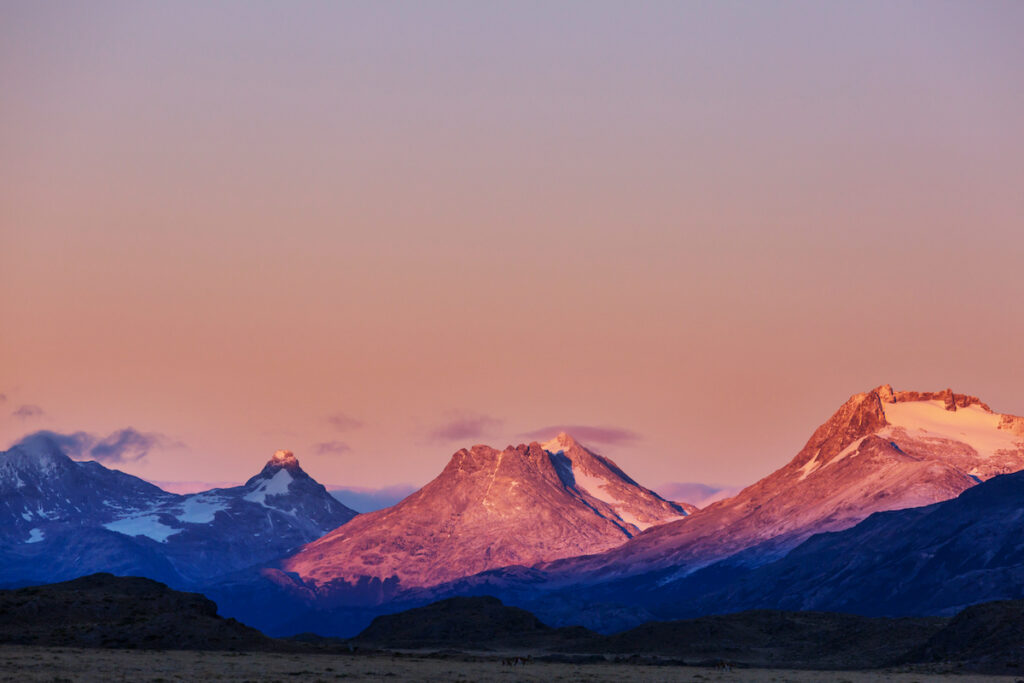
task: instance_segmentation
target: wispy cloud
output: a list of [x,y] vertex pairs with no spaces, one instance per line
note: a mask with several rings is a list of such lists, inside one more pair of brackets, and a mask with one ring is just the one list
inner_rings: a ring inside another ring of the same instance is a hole
[[152,450],[161,449],[180,448],[184,446],[181,442],[155,432],[141,432],[129,427],[114,432],[102,438],[86,432],[60,433],[47,430],[37,431],[22,438],[17,445],[26,445],[42,441],[54,446],[73,459],[80,460],[90,459],[106,463],[135,462],[147,457]]
[[327,417],[326,421],[339,431],[343,432],[357,429],[363,426],[363,421],[341,412],[337,412]]
[[473,439],[478,439],[485,436],[502,425],[503,420],[482,414],[458,415],[432,429],[428,435],[430,441],[439,442],[463,441]]
[[131,428],[127,428],[115,432],[100,441],[90,449],[90,456],[101,462],[121,462],[136,461],[146,457],[152,449],[181,448],[183,444],[159,433],[151,432],[147,433],[139,432]]
[[42,408],[36,405],[28,404],[23,404],[11,413],[12,416],[19,419],[29,419],[43,416],[44,412]]
[[641,439],[641,435],[631,430],[619,427],[614,427],[583,425],[554,425],[523,433],[518,436],[538,440],[546,440],[552,438],[560,433],[564,432],[577,439],[584,442],[615,446],[635,443]]
[[351,447],[345,442],[336,440],[332,441],[322,442],[312,445],[313,452],[319,455],[336,455],[346,453],[351,451]]

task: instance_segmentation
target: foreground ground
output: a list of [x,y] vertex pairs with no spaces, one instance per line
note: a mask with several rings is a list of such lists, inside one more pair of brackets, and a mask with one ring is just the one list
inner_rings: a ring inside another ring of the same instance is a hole
[[483,660],[457,656],[447,658],[412,656],[373,655],[313,655],[231,652],[153,651],[0,646],[0,681],[91,682],[123,681],[156,682],[208,680],[213,681],[318,681],[386,679],[390,681],[772,681],[845,681],[852,683],[875,681],[910,682],[914,681],[951,680],[963,683],[970,681],[1014,681],[1014,677],[999,677],[917,670],[852,671],[832,672],[753,669],[719,670],[715,668],[640,665],[624,663],[577,664],[538,662],[509,666],[499,658]]

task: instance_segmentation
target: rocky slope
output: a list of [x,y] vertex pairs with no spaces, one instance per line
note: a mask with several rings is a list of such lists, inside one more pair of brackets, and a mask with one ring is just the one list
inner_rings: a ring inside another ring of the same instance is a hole
[[[845,531],[814,536],[779,561],[735,575],[728,584],[709,591],[709,581],[685,594],[669,589],[662,596],[662,603],[677,601],[703,611],[727,611],[757,607],[833,610],[871,615],[952,614],[969,605],[992,600],[1024,599],[1024,471],[993,478],[968,490],[955,499],[919,508],[879,513]],[[714,566],[693,576],[695,581],[721,570]]]
[[341,504],[302,470],[292,453],[280,450],[259,473],[242,486],[186,495],[170,494],[142,480],[93,462],[75,462],[61,451],[57,441],[42,434],[28,438],[0,456],[0,585],[21,585],[58,581],[101,571],[148,576],[178,586],[189,586],[214,576],[278,558],[351,519],[356,513]]
[[813,534],[848,528],[874,512],[920,506],[948,499],[995,475],[1024,469],[1024,418],[996,413],[975,397],[944,391],[929,393],[894,391],[887,385],[851,397],[829,420],[818,428],[800,452],[785,466],[731,498],[702,509],[684,521],[666,524],[647,531],[618,548],[593,557],[569,560],[547,566],[549,581],[569,583],[605,581],[660,570],[672,570],[658,581],[670,581],[716,561],[755,547],[735,561],[758,564],[780,557]]
[[384,587],[383,597],[405,588],[427,586],[497,567],[534,564],[555,559],[604,551],[617,546],[650,526],[686,517],[688,509],[665,500],[631,480],[613,462],[582,447],[564,433],[549,443],[511,446],[502,451],[481,445],[456,452],[440,476],[395,506],[361,516],[307,546],[281,566],[324,591],[339,591],[369,582]]

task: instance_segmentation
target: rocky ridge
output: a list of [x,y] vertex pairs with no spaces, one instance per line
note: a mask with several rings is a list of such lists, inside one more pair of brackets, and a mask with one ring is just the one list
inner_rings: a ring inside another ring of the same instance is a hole
[[991,476],[1024,469],[1024,418],[996,413],[977,398],[947,390],[936,392],[899,392],[885,384],[869,392],[854,395],[815,431],[801,451],[786,465],[733,497],[698,511],[685,520],[659,526],[610,551],[591,557],[570,559],[544,566],[551,583],[599,582],[671,568],[672,572],[660,582],[680,577],[726,557],[737,556],[737,561],[756,564],[775,560],[815,533],[847,529],[874,512],[920,506],[952,498]]

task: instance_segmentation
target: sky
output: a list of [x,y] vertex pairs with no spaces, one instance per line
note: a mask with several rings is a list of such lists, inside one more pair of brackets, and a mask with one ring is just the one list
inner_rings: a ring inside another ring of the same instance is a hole
[[367,488],[426,483],[464,446],[517,444],[567,429],[648,487],[668,482],[749,483],[784,464],[847,397],[888,382],[898,389],[955,391],[978,395],[998,411],[1024,415],[1024,49],[1024,4],[1017,2],[678,3],[672,2],[219,2],[3,2],[0,14],[0,449],[39,429],[75,436],[85,455],[149,480],[232,482],[254,475],[276,449],[292,449],[310,474],[324,483]]

